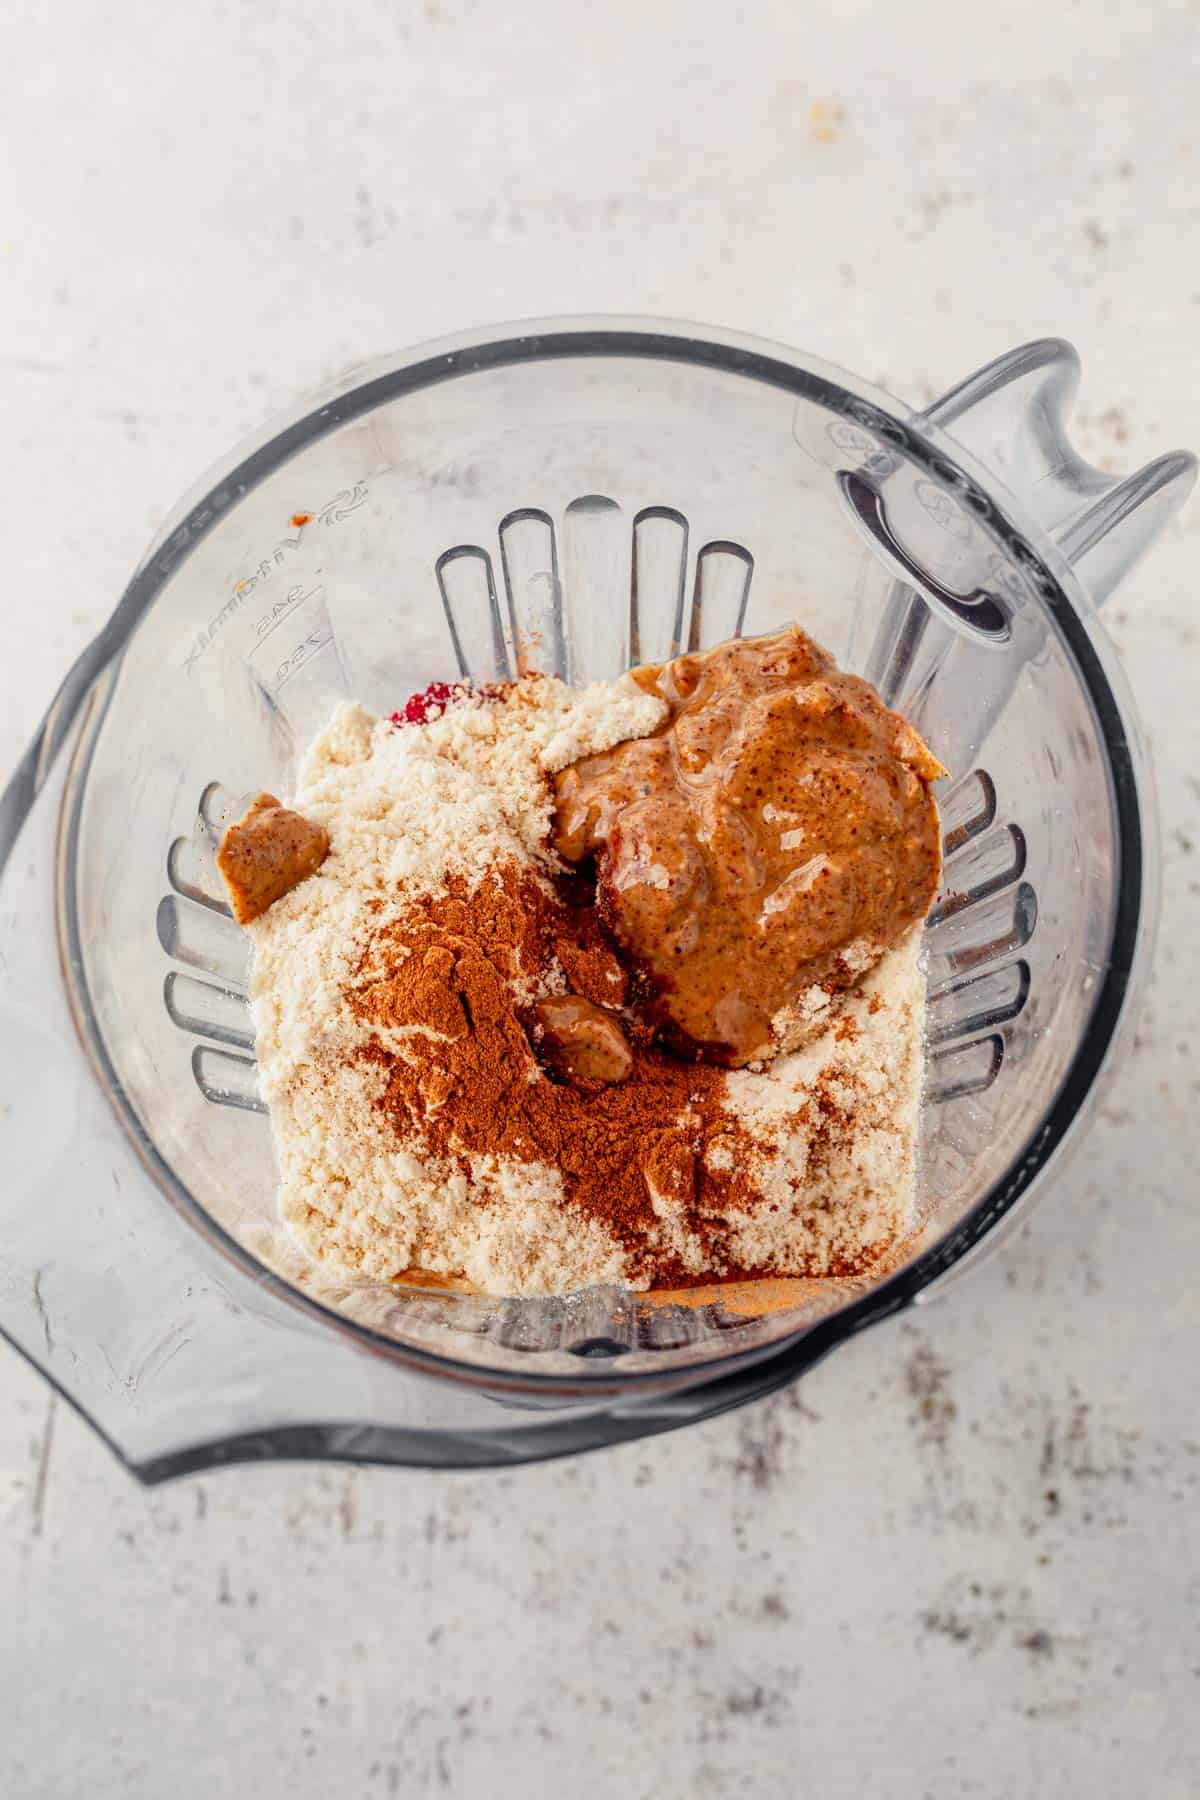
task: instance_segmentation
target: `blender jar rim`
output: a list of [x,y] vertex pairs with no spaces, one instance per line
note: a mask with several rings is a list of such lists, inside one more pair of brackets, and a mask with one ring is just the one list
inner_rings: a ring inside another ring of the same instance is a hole
[[74,855],[92,745],[106,707],[105,681],[168,578],[240,498],[307,445],[390,399],[487,369],[568,357],[641,357],[714,369],[781,388],[877,432],[938,479],[953,481],[957,494],[1023,565],[1075,662],[1103,740],[1118,846],[1109,953],[1086,1030],[1049,1110],[1012,1165],[947,1236],[856,1300],[784,1341],[711,1359],[687,1387],[712,1398],[714,1409],[737,1403],[747,1379],[756,1393],[789,1379],[866,1325],[903,1307],[971,1250],[1031,1187],[1064,1140],[1102,1071],[1125,1007],[1136,960],[1152,934],[1142,929],[1147,897],[1137,746],[1126,723],[1135,716],[1127,694],[1119,698],[1086,616],[1095,614],[1076,577],[1039,527],[1018,525],[1019,503],[943,430],[914,416],[885,394],[822,362],[750,336],[664,321],[597,318],[531,322],[473,332],[418,347],[402,360],[375,360],[326,399],[295,412],[191,503],[142,560],[111,617],[68,675],[0,803],[0,873],[48,767],[83,713],[62,805],[56,860],[64,978],[85,1050],[130,1139],[166,1197],[255,1280],[375,1353],[409,1366],[492,1388],[545,1392],[662,1391],[663,1377],[649,1370],[622,1374],[581,1368],[577,1375],[524,1378],[397,1343],[297,1290],[234,1241],[191,1195],[145,1135],[107,1058],[73,939]]

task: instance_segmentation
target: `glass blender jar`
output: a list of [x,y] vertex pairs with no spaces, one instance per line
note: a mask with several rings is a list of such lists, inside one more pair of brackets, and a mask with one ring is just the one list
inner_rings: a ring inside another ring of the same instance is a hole
[[[247,1458],[295,1457],[460,1467],[541,1458],[662,1431],[734,1406],[787,1382],[863,1326],[937,1292],[1016,1208],[1047,1187],[1115,1063],[1154,934],[1157,841],[1145,746],[1096,609],[1190,490],[1195,459],[1173,453],[1122,479],[1088,466],[1071,450],[1063,422],[1079,373],[1069,345],[1045,339],[1003,356],[920,413],[809,357],[729,333],[648,320],[546,321],[469,334],[366,366],[244,444],[179,507],[138,568],[108,623],[68,675],[0,802],[0,1154],[0,1326],[144,1481]],[[355,1283],[309,1265],[276,1219],[274,1158],[255,1078],[243,945],[212,864],[221,831],[252,791],[289,792],[297,754],[343,696],[385,713],[435,678],[504,678],[523,656],[578,682],[795,620],[908,715],[944,765],[945,887],[925,926],[930,1002],[919,1186],[920,1228],[902,1263],[876,1278],[749,1284],[660,1299],[603,1287],[555,1299],[493,1299],[440,1287]]]

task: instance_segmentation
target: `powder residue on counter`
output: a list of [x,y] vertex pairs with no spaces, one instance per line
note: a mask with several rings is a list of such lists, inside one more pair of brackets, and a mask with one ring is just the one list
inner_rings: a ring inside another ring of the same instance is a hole
[[[824,992],[807,1045],[763,1069],[729,1070],[672,1056],[628,1003],[626,976],[581,894],[549,847],[554,772],[663,723],[663,701],[627,680],[574,692],[547,678],[528,678],[501,692],[454,696],[397,725],[344,706],[308,752],[291,805],[329,835],[323,865],[248,929],[254,949],[251,991],[261,1082],[275,1133],[283,1215],[313,1257],[383,1280],[417,1267],[504,1294],[559,1292],[601,1281],[646,1288],[717,1275],[848,1273],[866,1268],[908,1228],[913,1180],[922,986],[914,939],[898,944],[852,993]],[[603,1043],[607,1058],[572,1070],[546,1037],[590,1008],[620,1017],[625,1053]]]

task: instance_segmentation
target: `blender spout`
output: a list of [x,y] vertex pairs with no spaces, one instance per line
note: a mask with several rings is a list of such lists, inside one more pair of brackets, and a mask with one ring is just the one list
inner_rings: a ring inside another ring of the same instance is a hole
[[1197,458],[1185,451],[1166,453],[1125,478],[1096,467],[1078,454],[1067,435],[1067,421],[1080,382],[1079,354],[1065,340],[1046,337],[1007,352],[961,382],[920,415],[975,454],[1014,493],[1079,574],[1095,603],[1102,603],[1153,543],[1192,489],[1197,475]]

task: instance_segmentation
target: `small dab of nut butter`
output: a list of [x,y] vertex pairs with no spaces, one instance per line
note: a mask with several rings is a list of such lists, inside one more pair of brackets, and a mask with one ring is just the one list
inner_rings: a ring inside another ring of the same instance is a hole
[[318,869],[329,852],[329,838],[326,830],[285,807],[273,796],[263,793],[258,796],[241,820],[227,828],[216,859],[236,921],[243,926],[262,916],[270,906]]
[[533,1008],[540,1031],[539,1047],[546,1061],[571,1083],[585,1091],[626,1081],[633,1068],[633,1054],[618,1021],[608,1011],[577,995],[563,994],[539,1000]]
[[736,1067],[773,1053],[772,1019],[817,982],[833,990],[851,985],[927,911],[941,876],[940,828],[930,783],[946,773],[905,719],[885,706],[867,682],[837,670],[833,659],[795,628],[767,638],[739,641],[634,672],[641,686],[667,700],[671,714],[656,733],[582,760],[555,777],[554,848],[570,863],[595,857],[601,914],[649,996],[646,1012],[677,1049]]

